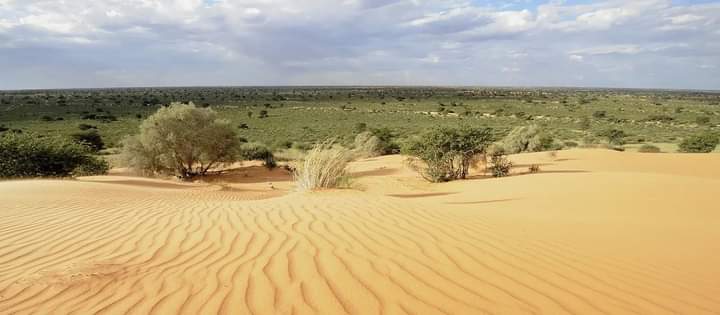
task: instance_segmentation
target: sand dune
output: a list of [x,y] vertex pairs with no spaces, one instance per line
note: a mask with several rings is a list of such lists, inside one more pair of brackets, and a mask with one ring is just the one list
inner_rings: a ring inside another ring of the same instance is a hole
[[[404,167],[399,155],[354,162],[352,170],[358,177],[353,190],[294,193],[290,182],[278,172],[263,180],[238,180],[236,185],[190,184],[116,176],[89,178],[73,181],[36,180],[0,182],[0,314],[344,314],[535,314],[720,314],[720,155],[637,154],[597,150],[561,151],[556,159],[542,153],[513,156],[518,167],[514,176],[500,179],[486,178],[432,185],[424,182]],[[542,164],[540,174],[523,174],[528,164]],[[256,168],[251,178],[262,177]]]

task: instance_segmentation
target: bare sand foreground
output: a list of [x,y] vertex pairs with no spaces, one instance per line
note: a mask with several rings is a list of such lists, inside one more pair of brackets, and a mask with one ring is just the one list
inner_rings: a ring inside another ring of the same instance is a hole
[[0,313],[77,314],[107,313],[200,314],[436,314],[523,313],[574,314],[720,314],[720,155],[637,154],[597,150],[561,151],[556,159],[540,153],[512,157],[521,173],[531,163],[541,163],[542,173],[497,179],[484,178],[436,185],[427,184],[405,168],[399,155],[354,162],[358,190],[293,193],[289,177],[279,173],[238,175],[239,184],[229,186],[186,184],[113,176],[67,181],[37,180],[0,183]]

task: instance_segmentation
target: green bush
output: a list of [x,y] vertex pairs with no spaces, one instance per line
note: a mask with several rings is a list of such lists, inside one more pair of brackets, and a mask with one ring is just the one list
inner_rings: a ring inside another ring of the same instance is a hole
[[236,161],[240,148],[240,142],[228,120],[219,120],[216,112],[209,108],[197,108],[193,103],[187,104],[174,103],[160,109],[141,124],[139,135],[129,137],[124,140],[123,153],[124,160],[130,167],[147,174],[168,173],[172,172],[179,177],[187,179],[197,176],[203,176],[211,169],[220,165]]
[[522,126],[514,129],[503,139],[502,144],[504,151],[511,154],[525,152],[538,152],[558,149],[554,144],[553,138],[542,131],[540,127],[536,125],[532,125],[530,126]]
[[706,125],[710,123],[710,117],[706,116],[698,116],[700,117],[696,117],[696,123],[700,125]]
[[492,130],[488,128],[473,128],[465,126],[460,128],[439,127],[428,132],[419,138],[408,141],[403,149],[403,153],[411,157],[409,161],[411,166],[417,170],[427,180],[431,182],[442,182],[466,178],[472,163],[484,155],[488,147],[493,141]]
[[661,151],[662,150],[658,147],[653,145],[647,144],[643,144],[638,150],[638,152],[645,153],[660,153]]
[[80,144],[85,145],[92,149],[92,150],[96,152],[101,150],[105,148],[105,145],[100,134],[95,130],[86,130],[84,131],[78,132],[71,135],[71,138],[76,142]]
[[720,140],[718,136],[708,133],[700,135],[696,135],[685,138],[679,145],[679,151],[687,153],[708,153],[714,151]]
[[378,152],[382,155],[396,154],[400,153],[400,145],[396,142],[397,134],[388,128],[374,128],[370,130],[370,133],[378,139]]
[[109,167],[107,162],[91,155],[91,150],[87,147],[61,138],[49,137],[43,137],[33,134],[7,133],[0,136],[0,178],[54,177],[63,177],[106,174]]
[[249,160],[262,161],[264,166],[270,169],[275,168],[277,165],[273,152],[265,145],[261,143],[253,142],[245,143],[240,146],[239,156],[245,160]]
[[598,133],[597,135],[601,137],[603,137],[607,139],[609,144],[614,145],[621,145],[625,144],[625,137],[627,137],[626,133],[622,130],[614,129],[610,129]]

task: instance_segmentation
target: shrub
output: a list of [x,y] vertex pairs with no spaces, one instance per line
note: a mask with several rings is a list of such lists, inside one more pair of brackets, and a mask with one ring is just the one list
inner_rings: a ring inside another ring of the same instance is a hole
[[660,153],[661,151],[659,147],[653,145],[647,144],[643,144],[638,150],[638,152],[645,153]]
[[705,125],[710,123],[710,117],[706,116],[698,116],[700,117],[696,117],[696,123],[699,125]]
[[299,190],[304,191],[325,188],[336,188],[348,183],[349,179],[346,168],[352,157],[352,152],[347,149],[333,145],[334,141],[326,141],[315,146],[308,153],[300,164],[295,167],[294,174],[295,181]]
[[357,156],[361,158],[374,157],[384,154],[382,145],[378,137],[374,136],[371,132],[366,131],[360,133],[355,137],[354,144],[354,151]]
[[528,169],[529,172],[532,173],[536,173],[540,171],[540,166],[537,164],[532,164]]
[[264,144],[255,142],[241,144],[239,156],[245,160],[249,160],[262,161],[264,166],[269,169],[274,169],[277,165],[273,152]]
[[522,126],[514,129],[503,139],[502,144],[505,152],[513,154],[515,153],[528,152],[537,152],[555,149],[554,140],[548,135],[543,133],[537,125],[532,125],[530,126]]
[[490,156],[489,170],[490,170],[493,177],[504,177],[509,175],[512,168],[513,164],[507,157],[507,156],[503,150],[495,150]]
[[624,138],[627,136],[623,130],[614,129],[610,129],[598,133],[597,135],[601,137],[603,137],[607,139],[609,144],[614,145],[621,145],[625,144],[625,142]]
[[356,123],[354,127],[355,132],[360,133],[367,131],[367,124],[363,122],[358,122],[360,123]]
[[85,131],[83,130],[97,129],[97,127],[93,125],[82,123],[78,125],[78,127],[79,129]]
[[173,103],[166,107],[162,107],[154,114],[144,120],[140,127],[140,135],[125,138],[123,149],[125,160],[129,166],[146,174],[168,173],[173,172],[178,176],[184,179],[205,175],[207,171],[222,164],[230,163],[236,160],[240,147],[240,143],[228,121],[218,119],[216,112],[209,108],[198,108],[192,103],[187,104]]
[[700,135],[696,135],[685,138],[679,145],[679,151],[687,153],[708,153],[714,151],[720,140],[718,136],[708,133]]
[[0,136],[0,178],[47,177],[62,177],[105,174],[109,167],[106,161],[92,156],[88,147],[61,138],[41,137],[33,134],[7,133]]
[[425,179],[431,182],[442,182],[466,178],[472,163],[476,161],[485,154],[488,147],[493,142],[492,130],[488,128],[473,128],[467,127],[455,128],[442,127],[431,130],[419,138],[409,141],[404,148],[404,153],[411,157],[408,161],[412,167],[418,171]]
[[583,117],[580,122],[580,128],[584,130],[589,130],[591,127],[591,120],[587,117]]
[[579,146],[580,145],[576,142],[572,141],[566,141],[563,143],[565,147],[570,148],[574,148]]
[[385,128],[375,128],[371,129],[372,135],[376,137],[379,141],[378,146],[378,150],[382,156],[383,155],[396,154],[400,153],[400,146],[396,141],[397,135],[393,131],[388,128],[384,127]]
[[605,111],[596,111],[591,115],[595,118],[600,119],[607,117],[607,112]]
[[85,130],[87,131],[78,132],[71,135],[71,138],[76,142],[87,146],[96,152],[102,150],[105,146],[104,142],[100,134],[95,130]]

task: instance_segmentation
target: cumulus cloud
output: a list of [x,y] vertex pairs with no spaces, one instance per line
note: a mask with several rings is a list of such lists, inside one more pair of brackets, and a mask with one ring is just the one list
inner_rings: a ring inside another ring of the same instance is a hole
[[550,1],[540,4],[530,1],[507,2],[456,0],[306,0],[0,0],[0,89],[62,87],[140,86],[145,85],[367,84],[552,85],[575,85],[720,89],[720,3],[675,4],[668,0]]

